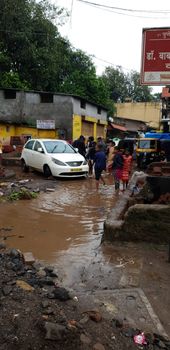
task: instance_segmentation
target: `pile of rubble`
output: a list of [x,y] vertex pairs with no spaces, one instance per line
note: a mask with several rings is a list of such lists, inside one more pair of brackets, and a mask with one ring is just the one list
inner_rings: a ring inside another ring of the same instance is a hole
[[0,282],[0,350],[16,350],[20,349],[29,350],[51,350],[56,349],[61,350],[108,350],[106,349],[123,350],[147,349],[149,350],[170,349],[170,343],[167,339],[156,334],[141,334],[141,330],[131,328],[125,320],[107,320],[97,309],[80,311],[78,296],[74,295],[74,291],[65,289],[60,283],[58,277],[58,272],[51,266],[44,266],[38,262],[36,262],[30,253],[24,254],[15,249],[6,250],[5,243],[1,240],[0,247],[0,273],[1,277]]
[[3,199],[7,199],[13,201],[13,200],[24,199],[29,199],[36,198],[38,193],[42,191],[54,191],[54,190],[56,186],[56,182],[52,181],[53,180],[47,182],[47,180],[35,181],[31,179],[25,179],[16,181],[11,182],[8,181],[0,182],[0,198]]

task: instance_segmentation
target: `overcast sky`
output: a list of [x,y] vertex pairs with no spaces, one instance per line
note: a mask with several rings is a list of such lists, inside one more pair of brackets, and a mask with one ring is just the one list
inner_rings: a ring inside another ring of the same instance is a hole
[[[131,0],[87,0],[87,1],[100,4],[122,8],[137,10],[153,11],[160,10],[169,10],[169,13],[155,14],[156,13],[138,12],[126,12],[127,15],[123,15],[96,8],[76,0],[49,0],[58,5],[67,8],[70,12],[72,1],[73,1],[73,7],[71,19],[60,29],[61,33],[69,39],[74,47],[81,49],[89,54],[95,55],[98,59],[94,59],[98,74],[101,74],[105,67],[109,65],[109,64],[99,60],[100,59],[107,61],[117,66],[122,66],[125,72],[132,70],[140,71],[141,57],[142,28],[151,27],[170,27],[170,0],[165,0],[160,2],[153,0],[145,0],[141,1]],[[120,12],[118,9],[114,11]],[[146,18],[138,18],[142,16]],[[148,17],[156,17],[154,18],[147,18]]]

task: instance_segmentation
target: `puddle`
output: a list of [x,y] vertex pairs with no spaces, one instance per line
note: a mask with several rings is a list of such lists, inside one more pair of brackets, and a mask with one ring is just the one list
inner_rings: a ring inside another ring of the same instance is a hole
[[61,181],[54,192],[43,193],[39,195],[37,199],[29,201],[19,201],[12,203],[6,203],[1,205],[0,216],[1,229],[10,228],[10,232],[6,232],[8,246],[17,248],[24,252],[31,251],[35,257],[45,262],[55,264],[71,275],[75,275],[77,269],[80,269],[92,263],[98,252],[98,260],[105,262],[105,258],[101,250],[97,251],[100,245],[103,228],[103,223],[109,211],[114,206],[113,185],[109,183],[106,187],[102,187],[98,193],[95,188],[95,180],[89,179],[87,180],[65,181]]

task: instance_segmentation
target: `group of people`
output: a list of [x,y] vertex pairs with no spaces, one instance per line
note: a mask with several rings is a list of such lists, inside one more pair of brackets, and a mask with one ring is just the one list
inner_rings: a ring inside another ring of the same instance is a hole
[[96,189],[99,189],[100,182],[105,183],[104,179],[102,175],[104,171],[109,175],[113,174],[114,178],[115,186],[115,190],[118,195],[120,188],[121,181],[123,185],[123,191],[125,191],[128,185],[131,170],[132,166],[132,157],[128,150],[122,150],[118,148],[112,140],[110,140],[107,146],[102,137],[98,137],[97,141],[96,143],[91,135],[88,139],[87,146],[85,143],[85,138],[81,135],[79,139],[73,142],[73,147],[78,148],[80,154],[81,154],[87,159],[89,167],[89,177],[92,177],[94,168],[96,183]]

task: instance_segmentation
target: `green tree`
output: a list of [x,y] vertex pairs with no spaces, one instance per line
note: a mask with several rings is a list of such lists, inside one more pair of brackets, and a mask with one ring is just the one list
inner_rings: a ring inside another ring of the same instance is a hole
[[131,72],[131,73],[127,75],[127,79],[128,97],[130,97],[133,101],[140,102],[149,102],[153,100],[153,97],[151,93],[152,91],[152,89],[147,86],[144,86],[140,84],[140,75],[138,72],[134,71]]
[[116,69],[112,67],[107,67],[105,70],[105,71],[102,76],[102,78],[109,92],[109,98],[115,102],[116,102],[119,100],[123,103],[125,99],[128,95],[127,82],[127,78],[122,69],[121,68],[121,67],[116,68]]
[[4,88],[14,88],[24,90],[28,90],[30,88],[27,82],[25,81],[21,81],[18,73],[10,72],[3,72],[0,76],[0,86],[2,86]]
[[[25,89],[61,92],[79,95],[85,98],[108,107],[111,113],[114,108],[113,101],[120,95],[120,91],[116,93],[109,82],[109,79],[105,79],[97,76],[95,67],[93,63],[92,58],[80,50],[76,50],[71,47],[70,43],[59,34],[58,27],[66,17],[67,15],[64,9],[55,7],[46,0],[37,2],[34,0],[1,0],[0,13],[0,83],[1,87],[11,87]],[[120,69],[115,85],[117,86],[118,77],[124,77]]]
[[51,22],[52,12],[57,17],[61,16],[63,10],[58,10],[53,7],[51,7],[47,1],[38,3],[33,0],[1,0],[0,15],[0,26],[1,30],[0,41],[0,54],[1,72],[8,72],[18,73],[21,81],[27,81],[31,88],[37,90],[51,90],[55,88],[54,80],[58,82],[59,75],[63,65],[63,55],[67,54],[67,48],[69,45],[59,34],[57,27]]
[[109,92],[110,99],[116,102],[121,101],[119,102],[124,102],[128,99],[138,102],[148,102],[153,100],[153,97],[151,93],[152,89],[147,86],[142,86],[140,83],[140,76],[139,72],[133,71],[129,72],[131,73],[125,74],[121,68],[121,67],[116,68],[116,69],[112,67],[107,67],[104,72],[102,76],[103,81],[106,85]]
[[67,93],[75,94],[83,97],[97,103],[106,105],[109,96],[108,91],[101,77],[97,77],[95,67],[90,56],[86,55],[85,53],[80,50],[72,50],[70,52],[69,61],[67,67],[67,71],[65,72],[65,76],[63,76],[63,81],[61,85],[61,91]]

